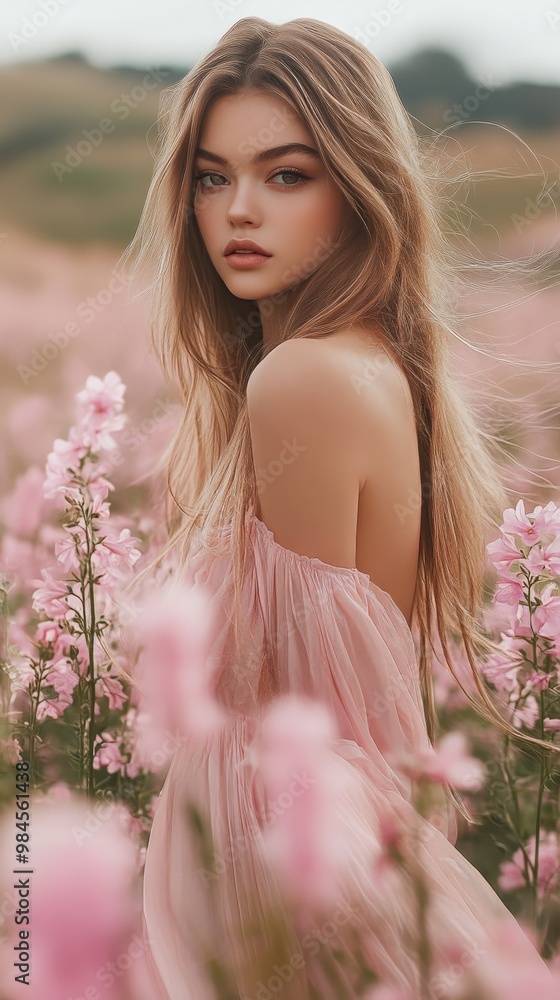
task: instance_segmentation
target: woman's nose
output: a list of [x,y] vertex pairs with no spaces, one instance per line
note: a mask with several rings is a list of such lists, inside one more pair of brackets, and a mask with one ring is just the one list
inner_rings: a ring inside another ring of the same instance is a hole
[[227,219],[233,224],[237,225],[242,222],[258,222],[260,217],[260,209],[258,203],[258,196],[254,186],[249,183],[240,183],[234,188],[232,185],[227,212]]

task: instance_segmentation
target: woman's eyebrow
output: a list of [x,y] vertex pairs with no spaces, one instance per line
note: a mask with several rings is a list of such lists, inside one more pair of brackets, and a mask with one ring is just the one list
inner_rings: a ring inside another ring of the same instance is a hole
[[[250,157],[248,161],[249,165],[254,165],[294,153],[304,153],[320,159],[320,155],[317,150],[302,143],[290,143],[284,145],[272,147],[258,152]],[[230,165],[226,159],[215,153],[209,151],[199,147],[196,151],[195,156],[215,162],[226,167]]]

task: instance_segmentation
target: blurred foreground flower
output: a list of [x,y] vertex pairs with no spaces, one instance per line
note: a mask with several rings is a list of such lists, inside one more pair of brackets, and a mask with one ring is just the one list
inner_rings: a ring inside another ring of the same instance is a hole
[[535,970],[534,963],[531,959],[531,952],[535,944],[526,927],[527,939],[527,950],[520,946],[519,935],[514,925],[508,921],[499,923],[490,931],[488,947],[469,972],[466,986],[458,995],[458,1000],[525,1000],[529,997],[538,997],[538,1000],[557,1000],[560,995],[560,971],[553,966],[548,967],[544,962],[541,972]]
[[412,778],[443,785],[450,784],[461,790],[475,790],[480,788],[484,781],[485,770],[481,761],[469,755],[466,737],[460,731],[454,731],[443,736],[436,748],[420,752],[415,755],[400,755],[399,760],[400,767]]
[[[143,961],[145,951],[138,925],[139,899],[135,877],[138,867],[137,848],[127,831],[126,810],[119,804],[92,806],[91,802],[60,786],[47,797],[32,796],[31,801],[32,833],[28,875],[24,863],[4,864],[2,871],[2,898],[7,899],[13,888],[20,917],[9,921],[7,935],[3,943],[0,970],[1,994],[8,1000],[25,996],[31,1000],[58,1000],[103,992],[104,1000],[121,1000],[130,995],[125,985],[132,960]],[[3,858],[13,857],[16,815],[10,808],[3,813],[0,829],[1,854]],[[21,937],[27,928],[30,937]]]
[[343,809],[343,795],[354,776],[330,746],[338,735],[335,718],[325,704],[295,695],[277,697],[261,722],[257,739],[251,750],[264,784],[267,804],[264,831],[264,845],[278,872],[283,890],[299,909],[302,916],[312,907],[332,906],[341,895],[345,865],[351,856],[351,848],[344,836],[344,828],[340,820]]
[[211,661],[211,638],[214,621],[211,605],[203,589],[178,582],[163,587],[138,609],[138,618],[133,627],[142,649],[135,674],[142,689],[142,706],[162,733],[169,733],[173,736],[202,740],[224,724],[229,715],[215,700],[213,685],[213,665]]

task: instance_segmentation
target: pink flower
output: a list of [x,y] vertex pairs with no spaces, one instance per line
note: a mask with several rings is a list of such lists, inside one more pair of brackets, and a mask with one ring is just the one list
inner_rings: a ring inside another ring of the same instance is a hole
[[[32,1000],[58,1000],[62,998],[87,996],[92,984],[99,982],[99,969],[108,970],[112,962],[119,971],[116,990],[107,990],[107,1000],[127,994],[125,965],[120,962],[127,953],[132,931],[136,925],[137,893],[135,884],[137,856],[136,846],[116,816],[97,810],[100,804],[65,792],[63,797],[37,797],[33,801],[32,913],[34,940],[30,985],[15,990],[13,965],[5,961],[0,969],[0,994],[10,1000],[24,994]],[[2,816],[0,842],[2,858],[13,854],[14,809]],[[13,952],[20,931],[14,920],[6,921],[7,955]],[[3,898],[8,898],[8,891],[14,881],[27,876],[10,874],[4,865],[0,889]]]
[[560,731],[560,719],[555,719],[547,717],[543,720],[544,729],[548,731]]
[[[75,573],[79,573],[80,561],[77,553],[83,552],[83,548],[85,544],[85,539],[82,532],[72,529],[64,540],[57,541],[55,545],[55,553],[58,561],[66,574]],[[75,547],[78,542],[78,549]]]
[[541,604],[533,611],[533,623],[535,630],[541,635],[556,640],[560,635],[560,596],[553,593],[554,589],[554,585],[550,583],[544,587],[540,596]]
[[96,477],[88,480],[88,488],[92,501],[91,508],[92,514],[98,514],[100,518],[108,518],[110,511],[109,505],[105,502],[110,490],[114,490],[114,485],[101,475]]
[[524,640],[504,633],[500,645],[502,651],[490,654],[487,662],[483,664],[481,668],[484,675],[496,688],[500,692],[511,690],[514,685],[519,668],[523,665],[524,661],[519,649],[525,645]]
[[547,572],[553,575],[560,573],[560,538],[556,538],[546,546],[535,545],[531,550],[527,557],[522,562],[534,576]]
[[[537,878],[537,891],[541,900],[548,893],[559,886],[559,865],[558,854],[559,850],[558,837],[555,831],[541,832],[539,851],[539,864]],[[503,862],[500,866],[500,874],[498,880],[499,887],[508,892],[525,886],[523,855],[520,847],[514,854],[512,860]],[[536,837],[532,836],[526,846],[526,852],[532,865],[534,866]],[[529,867],[529,877],[532,878],[531,867]]]
[[510,917],[495,923],[488,930],[488,943],[474,965],[469,970],[466,996],[495,1000],[526,1000],[534,995],[541,1000],[557,1000],[560,989],[560,977],[547,967],[547,963],[539,958],[535,940],[529,929],[519,925],[518,921]]
[[120,709],[127,700],[127,696],[120,681],[115,677],[108,674],[104,674],[96,681],[96,694],[98,698],[105,696],[109,698],[109,710]]
[[[511,720],[513,725],[518,729],[523,725],[530,729],[534,727],[540,715],[539,704],[533,695],[528,695],[521,706],[514,709]],[[519,695],[519,688],[512,693],[511,703],[516,701]]]
[[[524,554],[519,550],[510,536],[506,535],[499,538],[491,542],[486,546],[486,550],[491,560],[500,573],[505,572],[511,573],[516,562],[522,559]],[[512,579],[510,574],[509,579]]]
[[17,478],[15,487],[11,494],[5,498],[3,505],[3,518],[6,528],[13,533],[28,538],[32,536],[39,525],[43,513],[44,505],[43,485],[44,477],[42,471],[36,466],[32,466],[22,475]]
[[413,757],[405,754],[401,759],[405,772],[415,779],[422,779],[442,784],[450,783],[459,789],[476,790],[482,786],[485,776],[485,768],[481,761],[467,754],[467,742],[463,733],[456,731],[446,734],[441,740],[438,747],[419,752]]
[[76,398],[82,415],[87,414],[94,414],[102,420],[122,410],[124,403],[125,386],[116,373],[110,370],[102,380],[92,375],[87,378],[85,388],[76,394]]
[[44,485],[44,497],[54,497],[58,494],[64,494],[70,491],[75,474],[79,468],[80,462],[87,453],[87,447],[84,442],[83,437],[75,428],[71,428],[68,440],[55,439],[52,452],[47,456],[46,473],[46,479]]
[[78,684],[79,679],[74,670],[71,661],[67,658],[63,658],[51,663],[48,674],[48,683],[53,686],[55,690],[61,699],[70,703],[74,687]]
[[60,627],[58,623],[50,620],[39,622],[35,635],[36,641],[42,645],[55,644],[61,633]]
[[41,573],[43,581],[33,580],[40,585],[32,595],[32,606],[37,611],[42,612],[55,619],[63,619],[69,616],[68,595],[68,587],[64,581],[54,579],[49,570],[42,568]]
[[117,446],[111,434],[121,429],[125,424],[127,419],[125,415],[119,415],[123,405],[125,386],[115,372],[111,371],[102,379],[92,375],[87,378],[85,388],[76,394],[79,425],[84,437],[84,441],[94,452],[100,449],[109,451]]
[[[77,651],[76,655],[78,672],[80,676],[84,676],[88,673],[89,669],[90,652],[89,647],[83,634],[79,634],[72,638],[72,644]],[[94,670],[97,677],[99,674],[99,664],[103,663],[105,659],[105,653],[96,635],[94,642]]]
[[533,633],[533,625],[529,609],[527,605],[520,604],[517,609],[516,616],[512,629],[513,635],[520,637],[524,637],[528,639],[532,639]]
[[556,675],[552,673],[545,674],[537,671],[532,673],[527,680],[527,685],[540,692],[549,688],[550,681],[554,679]]
[[521,538],[523,544],[530,546],[541,541],[548,529],[548,517],[542,507],[536,507],[532,515],[525,514],[524,500],[520,499],[517,504],[515,510],[511,508],[506,509],[503,514],[504,521],[500,529],[506,533],[514,534]]
[[497,584],[494,596],[494,601],[511,605],[517,605],[523,599],[524,591],[520,582],[516,580],[502,581]]
[[58,699],[49,698],[45,698],[37,704],[36,717],[37,721],[43,721],[47,718],[51,718],[55,719],[60,718],[65,710],[68,706],[68,703]]
[[199,739],[221,727],[228,715],[214,698],[212,678],[214,667],[211,658],[211,631],[215,627],[214,614],[206,592],[198,586],[181,583],[163,585],[156,595],[146,598],[143,607],[138,609],[138,619],[131,626],[143,647],[139,660],[139,668],[145,705],[153,715],[156,724],[162,726],[163,730]]
[[266,790],[266,805],[268,822],[264,829],[265,850],[278,871],[284,891],[297,903],[305,907],[315,904],[330,905],[340,890],[339,877],[350,845],[346,843],[338,816],[337,799],[344,786],[343,772],[339,770],[340,759],[333,754],[330,744],[337,736],[335,719],[326,705],[295,695],[286,695],[276,699],[262,721],[256,742],[252,749]]
[[126,759],[122,756],[119,744],[109,732],[105,732],[97,736],[95,743],[99,747],[94,757],[93,766],[96,770],[103,766],[107,768],[108,773],[116,773],[120,771],[121,775],[126,774]]
[[119,572],[132,567],[142,554],[135,546],[136,539],[132,537],[129,528],[123,528],[118,536],[111,534],[104,536],[92,556],[92,560],[96,573],[108,573],[113,577],[118,577]]

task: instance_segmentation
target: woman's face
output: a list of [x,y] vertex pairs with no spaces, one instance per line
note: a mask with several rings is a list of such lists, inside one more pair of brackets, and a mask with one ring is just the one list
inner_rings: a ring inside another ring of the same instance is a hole
[[[232,294],[242,299],[259,300],[279,292],[306,277],[335,245],[341,232],[346,210],[345,198],[323,165],[311,135],[291,107],[278,97],[253,90],[217,98],[208,109],[194,166],[195,181],[193,208],[202,238],[214,267]],[[230,239],[253,240],[269,255],[248,266],[255,258],[239,254],[223,256]],[[310,147],[309,151],[280,148],[296,143]]]

